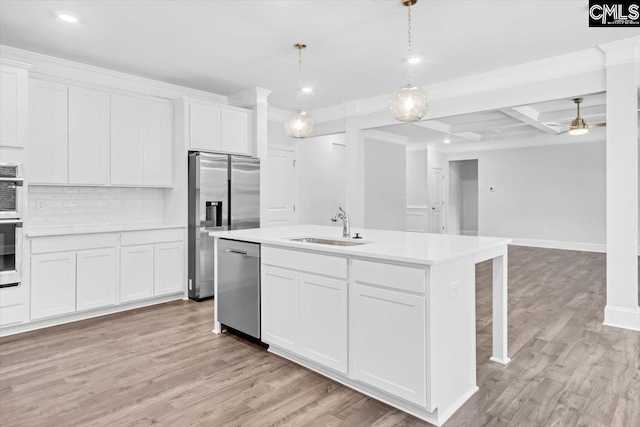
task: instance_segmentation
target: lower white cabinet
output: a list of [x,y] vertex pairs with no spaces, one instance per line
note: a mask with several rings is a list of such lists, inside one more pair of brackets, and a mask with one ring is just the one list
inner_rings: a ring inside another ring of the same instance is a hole
[[346,281],[303,273],[299,273],[299,326],[300,330],[299,347],[302,355],[316,362],[343,373],[347,374],[347,356],[348,304],[347,293],[348,285]]
[[298,289],[298,273],[290,270],[268,266],[262,266],[261,299],[262,340],[266,342],[294,352],[298,349],[298,306],[299,302]]
[[171,242],[154,245],[154,295],[157,296],[179,292],[184,290],[184,282],[185,278],[184,271],[184,246],[183,242]]
[[76,284],[77,286],[76,303],[78,311],[82,310],[93,309],[117,304],[118,300],[117,296],[118,286],[116,251],[115,247],[114,248],[104,249],[81,251],[77,253],[77,270]]
[[74,312],[76,308],[76,252],[60,252],[59,253],[31,255],[31,319],[40,319]]
[[365,383],[422,406],[426,405],[426,346],[427,340],[425,328],[426,320],[425,297],[355,283],[351,285],[349,299],[350,327],[349,331],[350,373],[353,378]]
[[154,293],[154,245],[140,245],[120,248],[120,276],[121,302],[128,302],[153,297]]

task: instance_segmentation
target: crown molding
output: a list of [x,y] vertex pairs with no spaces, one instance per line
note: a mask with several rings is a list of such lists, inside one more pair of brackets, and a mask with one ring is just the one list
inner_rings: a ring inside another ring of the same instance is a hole
[[220,104],[228,104],[227,97],[221,95],[137,76],[77,62],[11,47],[0,44],[0,58],[33,65],[29,75],[45,78],[60,78],[70,81],[75,81],[87,84],[113,88],[121,90],[170,99],[174,99],[184,96],[195,98]]
[[231,95],[227,97],[229,104],[240,107],[251,107],[258,104],[268,105],[267,97],[273,92],[267,89],[256,87],[252,87]]
[[598,46],[606,55],[606,59],[605,66],[608,68],[617,65],[631,63],[640,63],[640,37],[633,37],[599,45]]
[[32,64],[29,64],[21,62],[0,58],[0,64],[2,65],[9,66],[26,70],[30,70],[33,67]]
[[371,130],[363,130],[362,134],[364,138],[369,139],[397,144],[406,145],[409,139],[410,138],[383,131],[370,129]]

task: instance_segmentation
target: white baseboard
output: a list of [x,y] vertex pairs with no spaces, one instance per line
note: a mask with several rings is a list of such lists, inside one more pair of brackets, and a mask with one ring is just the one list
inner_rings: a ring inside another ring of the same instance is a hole
[[604,325],[637,331],[640,331],[640,308],[638,307],[632,309],[607,305],[604,311]]

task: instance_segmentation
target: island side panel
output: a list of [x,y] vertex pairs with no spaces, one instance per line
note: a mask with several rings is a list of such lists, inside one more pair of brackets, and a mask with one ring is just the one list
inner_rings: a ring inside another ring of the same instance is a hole
[[221,325],[218,319],[218,304],[219,300],[218,295],[218,248],[219,238],[215,236],[214,241],[214,302],[214,328],[212,332],[217,334],[221,333]]
[[503,364],[507,364],[511,361],[508,355],[508,252],[506,247],[501,255],[493,258],[493,278],[492,301],[493,317],[492,334],[493,332],[492,356],[490,360]]
[[475,285],[475,264],[472,255],[433,266],[429,270],[430,274],[429,287],[429,325],[431,366],[432,404],[437,407],[439,420],[445,420],[456,410],[478,389],[476,384]]

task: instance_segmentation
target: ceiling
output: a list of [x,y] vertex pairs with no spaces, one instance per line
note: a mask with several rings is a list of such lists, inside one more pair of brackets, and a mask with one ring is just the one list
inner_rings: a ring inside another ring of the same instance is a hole
[[[297,60],[293,43],[304,42],[310,47],[304,52],[305,83],[315,88],[305,102],[308,110],[391,92],[404,83],[406,52],[406,10],[398,0],[359,1],[186,1],[116,1],[29,1],[1,0],[0,5],[0,40],[2,44],[225,95],[255,86],[274,90],[269,99],[270,105],[287,109],[295,108]],[[588,28],[587,1],[421,1],[414,8],[414,53],[424,57],[424,61],[413,68],[414,83],[422,85],[435,83],[593,47],[601,43],[636,36],[637,28]],[[58,10],[74,12],[82,18],[78,24],[68,24],[57,19],[53,13]],[[506,118],[495,112],[494,119]]]
[[[432,120],[394,125],[379,128],[379,130],[407,137],[412,143],[421,143],[442,144],[443,148],[506,141],[518,141],[534,138],[553,136],[557,142],[569,141],[576,138],[563,132],[568,129],[571,122],[576,116],[576,107],[571,99],[561,99],[521,106],[512,107],[494,111],[478,112]],[[581,107],[581,115],[589,125],[606,122],[606,95],[602,93],[585,95]],[[605,132],[604,128],[590,129],[590,133]]]

